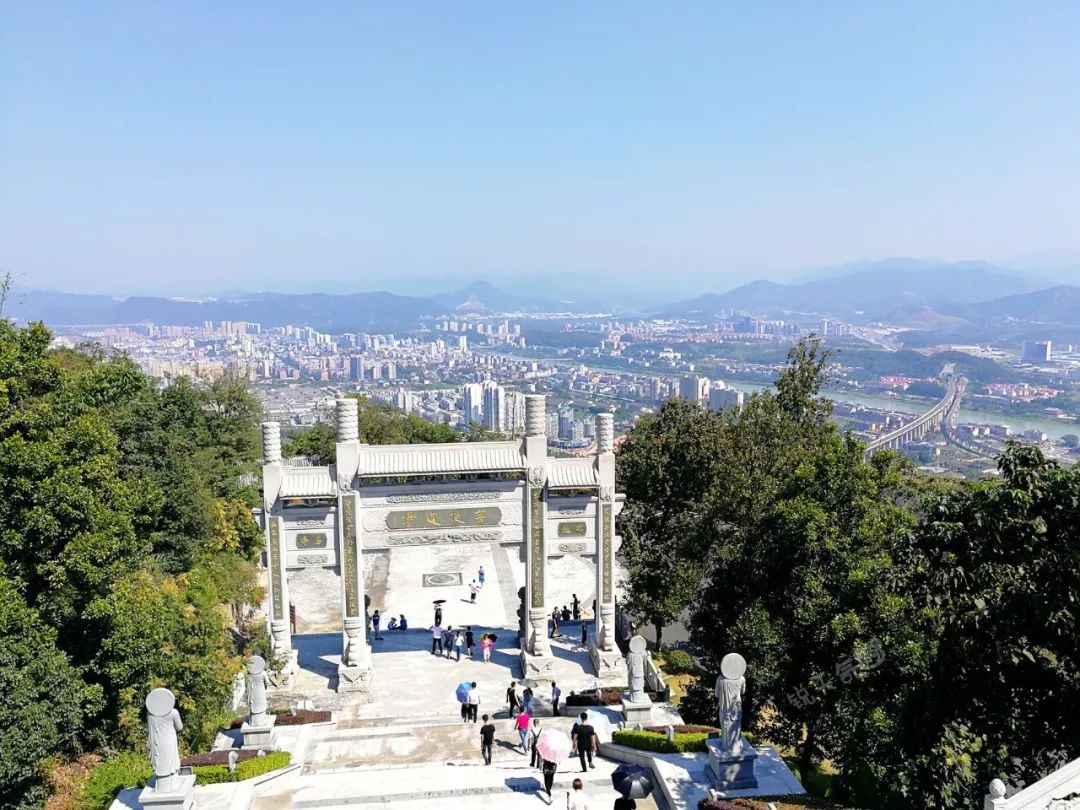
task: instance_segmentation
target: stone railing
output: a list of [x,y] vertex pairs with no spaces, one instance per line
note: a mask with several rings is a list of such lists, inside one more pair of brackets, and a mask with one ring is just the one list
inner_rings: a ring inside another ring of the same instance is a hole
[[984,810],[1080,810],[1080,759],[1077,759],[1006,799],[1007,788],[1001,780],[996,779],[991,782],[989,791],[984,800]]
[[649,655],[645,662],[645,675],[646,689],[661,694],[665,702],[670,702],[671,698],[670,688],[667,683],[663,673]]

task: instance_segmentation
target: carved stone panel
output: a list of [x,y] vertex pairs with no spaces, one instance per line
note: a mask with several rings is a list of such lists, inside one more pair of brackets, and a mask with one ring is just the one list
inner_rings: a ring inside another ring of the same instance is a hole
[[557,524],[557,534],[559,538],[584,537],[588,535],[587,524],[585,521],[564,521]]
[[345,602],[345,616],[350,617],[360,616],[358,576],[358,559],[359,553],[357,532],[356,497],[347,493],[342,499],[343,540],[342,545],[342,575],[344,580]]
[[531,588],[531,608],[544,608],[544,570],[546,562],[545,558],[542,489],[533,489],[530,494],[530,569],[529,573]]
[[328,547],[328,535],[324,532],[304,532],[296,534],[295,541],[295,545],[297,549],[322,549]]
[[280,518],[271,516],[269,520],[268,533],[268,561],[272,608],[272,619],[281,621],[285,619],[282,553],[282,537],[281,526],[282,522]]
[[411,510],[391,511],[386,518],[386,528],[392,530],[412,530],[467,527],[480,527],[498,525],[503,517],[499,507],[488,507],[449,508],[431,508]]

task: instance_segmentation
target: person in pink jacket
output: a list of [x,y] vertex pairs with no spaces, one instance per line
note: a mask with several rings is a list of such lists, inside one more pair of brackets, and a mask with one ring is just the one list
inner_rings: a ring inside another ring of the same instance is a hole
[[517,717],[515,721],[515,727],[519,734],[523,754],[528,754],[528,734],[531,721],[531,717],[524,709]]

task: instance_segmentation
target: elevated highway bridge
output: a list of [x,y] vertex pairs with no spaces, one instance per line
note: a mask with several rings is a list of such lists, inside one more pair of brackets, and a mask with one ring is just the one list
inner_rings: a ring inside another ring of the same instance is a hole
[[948,425],[958,411],[966,382],[963,377],[955,376],[950,374],[945,377],[947,390],[945,396],[930,409],[908,424],[873,439],[867,446],[863,456],[868,460],[879,449],[899,449],[910,442],[920,440],[934,430]]

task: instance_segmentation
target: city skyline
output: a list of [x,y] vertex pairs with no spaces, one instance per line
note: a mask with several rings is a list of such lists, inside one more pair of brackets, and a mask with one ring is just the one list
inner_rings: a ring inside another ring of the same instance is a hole
[[0,204],[7,269],[26,286],[114,294],[210,294],[230,290],[371,290],[420,279],[579,277],[645,289],[661,276],[669,290],[718,290],[759,277],[785,280],[810,267],[899,255],[1008,262],[1033,252],[1066,251],[1063,267],[1076,267],[1077,186],[1080,176],[1080,102],[1071,91],[1080,76],[1080,9],[1064,2],[972,8],[915,4],[902,7],[726,8],[703,4],[523,9],[329,6],[301,13],[240,3],[216,10],[120,3],[108,7],[16,5],[9,15],[4,53],[7,116],[0,135],[7,194]]

